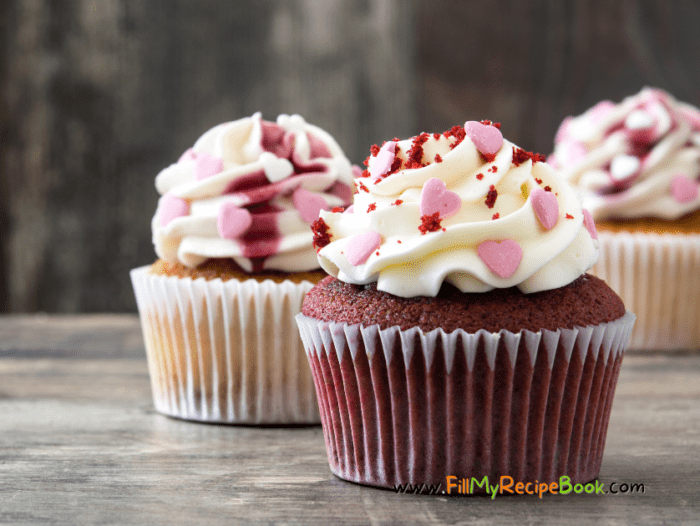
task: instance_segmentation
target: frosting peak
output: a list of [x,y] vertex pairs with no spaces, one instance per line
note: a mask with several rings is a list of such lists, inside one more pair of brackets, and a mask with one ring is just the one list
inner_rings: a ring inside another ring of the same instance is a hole
[[596,219],[655,217],[665,219],[677,219],[700,208],[700,110],[687,104],[679,102],[663,90],[644,88],[640,93],[626,98],[619,104],[603,101],[579,116],[565,118],[556,136],[553,165],[560,168],[563,177],[579,188],[585,205]]
[[517,287],[526,293],[561,287],[573,281],[593,265],[598,256],[592,221],[584,223],[584,213],[576,194],[544,161],[544,156],[524,151],[503,138],[498,123],[472,121],[441,134],[421,134],[409,140],[387,142],[381,147],[373,146],[366,162],[368,169],[354,182],[358,189],[353,206],[347,210],[324,211],[313,227],[320,265],[326,272],[347,283],[364,284],[377,281],[377,289],[402,297],[436,296],[444,280],[464,292],[483,292],[496,288]]
[[245,271],[278,270],[291,272],[318,269],[309,224],[317,218],[320,210],[346,205],[352,198],[352,167],[335,140],[323,130],[307,123],[298,115],[280,115],[275,123],[262,120],[260,112],[250,117],[219,125],[208,131],[172,165],[160,172],[156,178],[156,188],[161,196],[152,224],[154,248],[160,258],[170,262],[178,261],[187,267],[194,267],[210,258],[232,258]]

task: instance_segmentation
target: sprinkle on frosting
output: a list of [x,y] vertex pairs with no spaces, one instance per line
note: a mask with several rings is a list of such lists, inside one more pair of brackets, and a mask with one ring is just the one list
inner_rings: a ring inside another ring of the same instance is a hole
[[372,253],[381,246],[381,235],[373,231],[369,231],[364,233],[355,235],[348,240],[346,247],[346,253],[348,261],[351,265],[356,266],[365,263]]
[[420,194],[419,209],[422,216],[430,216],[437,212],[440,219],[446,219],[458,213],[461,207],[461,200],[458,194],[446,189],[445,183],[441,180],[436,178],[431,178],[424,184]]
[[539,221],[546,230],[550,230],[557,224],[559,216],[559,206],[558,201],[555,195],[540,188],[535,188],[530,195],[533,209]]
[[185,200],[170,193],[168,193],[162,197],[161,207],[162,209],[160,217],[161,226],[166,227],[172,220],[189,215],[190,207],[189,203]]
[[545,156],[541,154],[537,153],[529,152],[521,148],[513,147],[513,157],[512,162],[515,166],[519,166],[528,160],[532,160],[533,164],[539,162],[545,162],[546,160]]
[[485,241],[478,245],[477,252],[479,257],[494,274],[501,278],[505,279],[511,277],[517,269],[522,259],[523,252],[521,246],[515,241],[510,239],[506,239],[500,242],[494,241]]
[[491,185],[487,194],[485,201],[486,206],[489,208],[493,208],[496,202],[498,196],[498,192],[495,187],[494,185]]
[[329,232],[329,227],[326,223],[322,217],[313,222],[311,226],[313,234],[313,245],[317,250],[317,252],[322,248],[328,245],[331,241],[332,236]]
[[441,229],[441,221],[439,211],[429,215],[425,215],[421,216],[421,225],[419,226],[419,230],[423,236],[424,235],[429,232],[435,232]]

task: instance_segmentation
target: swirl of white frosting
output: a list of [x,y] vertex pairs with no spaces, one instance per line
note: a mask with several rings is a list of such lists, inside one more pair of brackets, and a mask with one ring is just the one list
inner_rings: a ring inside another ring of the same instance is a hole
[[280,115],[275,123],[264,121],[258,113],[250,117],[219,125],[208,131],[174,164],[161,171],[156,178],[156,188],[162,196],[152,222],[153,241],[157,255],[164,260],[194,267],[210,258],[232,258],[245,271],[276,270],[294,272],[318,268],[309,224],[317,218],[320,210],[344,205],[352,199],[352,167],[340,147],[328,133],[306,122],[298,115]]
[[[500,138],[491,152],[469,133],[479,123],[469,122],[464,129],[457,127],[444,134],[422,134],[415,138],[385,145],[369,159],[369,169],[354,182],[360,191],[354,196],[354,206],[342,213],[320,212],[330,243],[320,242],[319,261],[325,271],[343,281],[354,284],[377,282],[377,289],[402,297],[436,296],[444,280],[464,292],[483,292],[496,288],[518,287],[524,294],[561,287],[573,281],[594,265],[597,258],[598,244],[590,215],[584,224],[584,214],[577,193],[544,162],[542,157],[527,152]],[[389,152],[395,148],[400,164]],[[387,174],[386,165],[394,161],[393,168]]]
[[554,154],[549,159],[551,164],[558,169],[563,177],[579,189],[585,206],[596,219],[616,218],[623,219],[654,217],[665,219],[677,219],[700,208],[700,109],[677,101],[667,93],[658,89],[644,88],[638,94],[626,98],[619,104],[603,101],[579,116],[565,118],[556,136]]

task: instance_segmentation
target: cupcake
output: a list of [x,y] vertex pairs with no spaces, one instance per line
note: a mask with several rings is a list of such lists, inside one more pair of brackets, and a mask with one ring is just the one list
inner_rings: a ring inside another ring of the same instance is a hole
[[661,90],[646,88],[639,93],[625,99],[619,104],[603,101],[578,117],[565,119],[556,135],[554,158],[549,158],[564,178],[577,187],[598,228],[601,257],[591,273],[605,279],[639,317],[629,343],[631,349],[669,350],[674,349],[700,349],[700,110],[675,99]]
[[349,203],[352,195],[352,166],[330,134],[296,116],[279,115],[276,123],[263,120],[258,112],[251,117],[222,124],[206,132],[179,160],[158,174],[155,187],[161,195],[152,223],[153,239],[158,260],[154,264],[133,270],[131,275],[143,329],[156,411],[170,416],[207,422],[273,424],[318,423],[319,415],[312,380],[294,321],[305,293],[326,275],[319,268],[309,226],[321,211]]
[[[594,225],[574,191],[544,161],[544,157],[524,150],[503,139],[499,125],[484,121],[458,126],[442,134],[423,134],[405,141],[394,140],[372,148],[367,170],[354,182],[359,190],[350,209],[322,212],[313,227],[320,265],[330,275],[308,292],[297,320],[313,373],[331,471],[345,480],[382,487],[404,484],[442,484],[443,489],[456,493],[454,482],[488,477],[491,486],[503,481],[553,483],[566,476],[573,484],[591,481],[599,472],[614,391],[625,346],[634,320],[617,295],[599,279],[585,273],[596,261],[598,251]],[[469,491],[485,491],[471,485]]]

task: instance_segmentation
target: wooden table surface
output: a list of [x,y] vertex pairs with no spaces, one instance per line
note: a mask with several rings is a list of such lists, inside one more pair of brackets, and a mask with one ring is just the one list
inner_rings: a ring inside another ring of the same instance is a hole
[[154,412],[138,318],[130,315],[95,316],[0,316],[0,524],[352,524],[556,524],[573,521],[577,524],[700,524],[700,353],[627,354],[619,380],[600,479],[608,487],[611,482],[644,484],[644,494],[561,495],[498,497],[454,497],[407,495],[351,484],[334,477],[328,468],[321,427],[267,428],[203,425],[170,419]]

